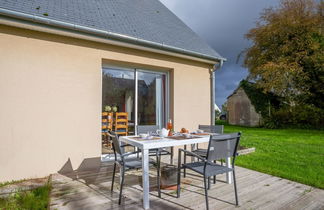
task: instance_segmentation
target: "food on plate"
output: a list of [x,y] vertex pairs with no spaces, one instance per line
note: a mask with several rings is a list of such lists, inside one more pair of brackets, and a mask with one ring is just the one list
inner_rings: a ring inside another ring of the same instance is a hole
[[182,128],[180,132],[181,133],[189,133],[189,132],[186,128]]

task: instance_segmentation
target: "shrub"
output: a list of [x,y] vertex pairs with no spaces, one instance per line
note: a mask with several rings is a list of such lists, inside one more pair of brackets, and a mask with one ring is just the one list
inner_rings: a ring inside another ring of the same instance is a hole
[[269,128],[286,128],[288,127],[303,128],[307,129],[312,128],[320,129],[324,128],[324,111],[312,105],[307,105],[299,105],[292,107],[282,107],[279,109],[274,111],[270,117],[264,119],[264,127]]

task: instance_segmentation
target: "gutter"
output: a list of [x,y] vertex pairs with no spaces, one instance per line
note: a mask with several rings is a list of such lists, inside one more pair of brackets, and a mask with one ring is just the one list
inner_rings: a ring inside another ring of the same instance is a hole
[[[145,50],[154,52],[158,51],[158,53],[172,55],[178,57],[184,57],[193,60],[197,60],[211,64],[221,61],[225,61],[226,59],[222,57],[215,57],[208,55],[175,47],[161,43],[157,43],[129,36],[98,29],[88,27],[61,21],[24,13],[10,10],[2,8],[0,8],[0,23],[4,24],[9,25],[12,21],[16,23],[16,26],[31,29],[31,28],[27,26],[33,25],[37,31],[41,31],[50,32],[62,35],[61,31],[65,29],[65,32],[70,32],[69,34],[63,33],[66,35],[74,37],[71,33],[81,33],[83,39],[94,37],[100,40],[100,42],[108,43],[116,45],[123,46],[127,45],[132,48]],[[48,30],[44,30],[40,27],[45,27]],[[81,36],[76,36],[79,38]],[[94,40],[93,38],[90,40]]]
[[215,71],[221,68],[222,68],[223,64],[223,60],[219,60],[221,61],[219,63],[214,65],[213,68],[210,73],[211,75],[210,79],[211,97],[211,121],[210,125],[215,125],[216,116],[215,115]]

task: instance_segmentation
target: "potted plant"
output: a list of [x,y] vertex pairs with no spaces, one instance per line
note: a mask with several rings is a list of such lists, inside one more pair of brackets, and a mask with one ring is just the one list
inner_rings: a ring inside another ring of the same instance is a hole
[[107,105],[104,107],[104,109],[106,112],[110,112],[112,110],[111,106]]
[[118,108],[115,104],[112,108],[112,109],[113,112],[117,112],[118,110]]

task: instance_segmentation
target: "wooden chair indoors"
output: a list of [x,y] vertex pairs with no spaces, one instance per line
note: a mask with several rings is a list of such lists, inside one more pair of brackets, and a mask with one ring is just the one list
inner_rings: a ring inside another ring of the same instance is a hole
[[109,142],[108,131],[112,131],[113,127],[113,113],[111,112],[102,112],[102,141],[103,145],[109,148],[113,148],[112,147],[110,140]]
[[126,112],[116,112],[115,119],[115,133],[118,135],[128,135],[128,113]]

